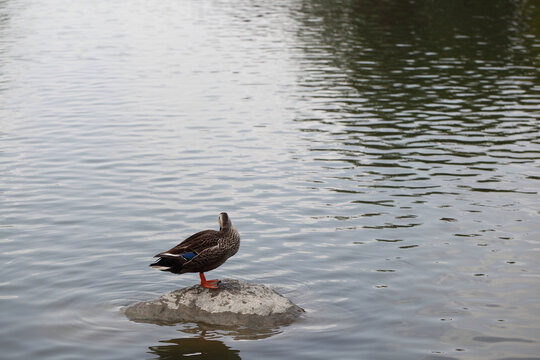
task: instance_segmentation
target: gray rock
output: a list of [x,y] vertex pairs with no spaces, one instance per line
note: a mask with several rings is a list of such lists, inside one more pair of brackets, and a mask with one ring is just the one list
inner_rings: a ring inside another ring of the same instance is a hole
[[219,285],[219,289],[207,289],[198,285],[177,290],[153,300],[136,303],[126,308],[125,313],[129,320],[160,323],[199,322],[215,325],[240,326],[256,329],[271,328],[291,323],[302,314],[304,310],[270,288],[260,284],[254,284],[232,279],[223,279]]

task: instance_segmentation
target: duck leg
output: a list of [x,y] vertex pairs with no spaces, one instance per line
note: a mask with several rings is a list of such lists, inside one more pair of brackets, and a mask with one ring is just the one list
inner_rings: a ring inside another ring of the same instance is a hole
[[218,287],[219,280],[216,279],[212,280],[206,280],[205,276],[203,272],[200,272],[201,286],[205,288],[213,289],[217,289]]

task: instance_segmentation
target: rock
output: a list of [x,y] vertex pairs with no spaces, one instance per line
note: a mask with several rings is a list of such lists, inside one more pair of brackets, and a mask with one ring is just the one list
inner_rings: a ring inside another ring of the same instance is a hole
[[164,323],[191,322],[200,322],[215,325],[242,326],[254,329],[271,328],[291,323],[305,311],[267,286],[231,279],[223,279],[219,285],[219,289],[207,289],[198,285],[177,290],[153,300],[136,303],[126,308],[125,313],[130,320],[137,321]]

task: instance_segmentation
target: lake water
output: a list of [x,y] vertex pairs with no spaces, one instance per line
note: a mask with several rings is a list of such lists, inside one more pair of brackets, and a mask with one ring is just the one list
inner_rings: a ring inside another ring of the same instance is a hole
[[[0,0],[0,358],[10,359],[368,359],[540,359],[540,197],[540,5],[539,1],[317,0],[268,1],[182,0],[142,1]],[[270,285],[308,311],[301,320],[287,327],[257,332],[189,323],[170,326],[131,322],[122,313],[123,306],[199,282],[197,274],[172,275],[148,268],[153,256],[199,230],[218,227],[217,216],[226,210],[243,237],[239,253],[208,276],[234,278]]]

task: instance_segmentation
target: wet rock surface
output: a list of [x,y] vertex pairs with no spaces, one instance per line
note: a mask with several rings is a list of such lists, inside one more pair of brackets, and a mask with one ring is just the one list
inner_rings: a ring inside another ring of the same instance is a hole
[[153,300],[136,303],[127,307],[124,312],[130,320],[137,321],[163,323],[192,322],[201,322],[215,325],[242,326],[255,329],[268,328],[290,324],[305,311],[293,303],[291,301],[265,285],[257,284],[231,279],[223,279],[219,285],[219,289],[207,289],[197,285],[190,287],[176,290]]

